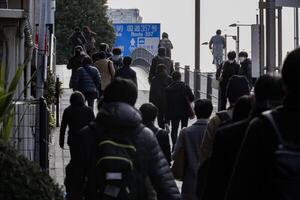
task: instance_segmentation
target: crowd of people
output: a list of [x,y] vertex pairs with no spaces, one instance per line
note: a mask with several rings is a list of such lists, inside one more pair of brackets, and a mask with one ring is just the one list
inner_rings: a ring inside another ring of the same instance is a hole
[[[74,45],[74,55],[69,59],[68,69],[73,69],[69,87],[74,90],[70,98],[70,106],[66,108],[63,114],[60,137],[60,145],[63,149],[66,129],[68,127],[68,143],[71,153],[71,160],[66,169],[65,185],[68,199],[72,200],[117,199],[190,200],[281,199],[300,199],[300,164],[299,148],[300,142],[299,128],[297,125],[300,121],[298,97],[300,92],[297,82],[300,71],[300,48],[290,52],[284,62],[282,69],[282,77],[268,74],[260,77],[254,82],[251,76],[251,62],[246,52],[239,52],[237,63],[235,51],[227,53],[228,60],[222,63],[218,61],[221,106],[215,114],[212,102],[207,99],[196,99],[190,87],[181,80],[181,73],[174,70],[170,54],[161,42],[159,47],[157,56],[153,58],[148,79],[150,86],[149,102],[145,102],[139,109],[134,108],[137,98],[137,74],[130,68],[132,60],[129,56],[122,58],[120,48],[115,48],[110,52],[107,44],[101,43],[98,50],[89,56],[81,44]],[[98,98],[98,112],[95,117],[93,102]],[[183,181],[180,194],[175,179]],[[189,127],[188,120],[197,117]],[[169,50],[174,47],[168,42]]]

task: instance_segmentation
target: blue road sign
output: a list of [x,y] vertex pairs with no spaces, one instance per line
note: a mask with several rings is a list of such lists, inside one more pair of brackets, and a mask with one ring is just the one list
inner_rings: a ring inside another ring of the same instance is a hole
[[134,24],[114,24],[114,28],[116,33],[116,38],[114,46],[117,47],[121,48],[123,53],[123,56],[129,56],[134,49],[138,47],[142,47],[150,51],[154,54],[157,54],[158,45],[160,38],[160,24],[158,23],[136,23]]

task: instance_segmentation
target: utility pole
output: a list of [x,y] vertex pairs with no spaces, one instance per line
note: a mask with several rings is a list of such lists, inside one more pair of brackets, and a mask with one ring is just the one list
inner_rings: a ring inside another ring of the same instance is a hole
[[266,47],[267,53],[266,57],[267,63],[267,72],[273,74],[274,74],[276,65],[276,23],[275,4],[275,0],[267,0],[266,15],[266,30],[267,38],[266,42],[267,48]]
[[265,64],[265,40],[264,23],[264,8],[263,6],[264,0],[260,0],[259,3],[259,17],[260,31],[259,29],[260,35],[260,54],[259,58],[260,62],[260,75],[262,75],[264,74]]
[[294,8],[294,46],[296,49],[299,45],[299,19],[298,8]]
[[283,36],[282,35],[282,7],[280,7],[277,9],[278,13],[278,70],[281,71],[282,59],[282,40]]
[[238,56],[240,49],[240,26],[237,25],[237,31],[236,46],[236,53]]
[[200,7],[200,0],[195,0],[195,89],[195,94],[196,98],[200,98],[201,82],[200,77],[201,79],[200,68]]
[[48,0],[40,0],[39,3],[40,8],[39,17],[39,25],[38,46],[38,58],[37,75],[36,94],[36,98],[39,98],[43,96],[44,94],[44,88],[45,72],[46,68],[45,63],[45,55],[46,51],[45,42],[46,22],[45,24],[46,16],[46,1]]

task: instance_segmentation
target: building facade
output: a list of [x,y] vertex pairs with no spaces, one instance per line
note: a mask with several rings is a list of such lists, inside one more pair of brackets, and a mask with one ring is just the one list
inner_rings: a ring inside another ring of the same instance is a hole
[[108,9],[107,12],[107,16],[109,19],[113,24],[118,23],[140,23],[142,22],[142,18],[140,15],[139,9]]

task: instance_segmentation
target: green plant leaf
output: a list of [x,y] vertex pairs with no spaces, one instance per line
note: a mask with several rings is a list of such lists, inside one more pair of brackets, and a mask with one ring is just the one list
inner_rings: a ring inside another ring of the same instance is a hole
[[1,137],[5,142],[9,141],[13,126],[14,116],[14,112],[15,110],[13,106],[13,109],[10,110],[8,115],[3,122],[3,127],[1,131],[2,131],[1,133]]

